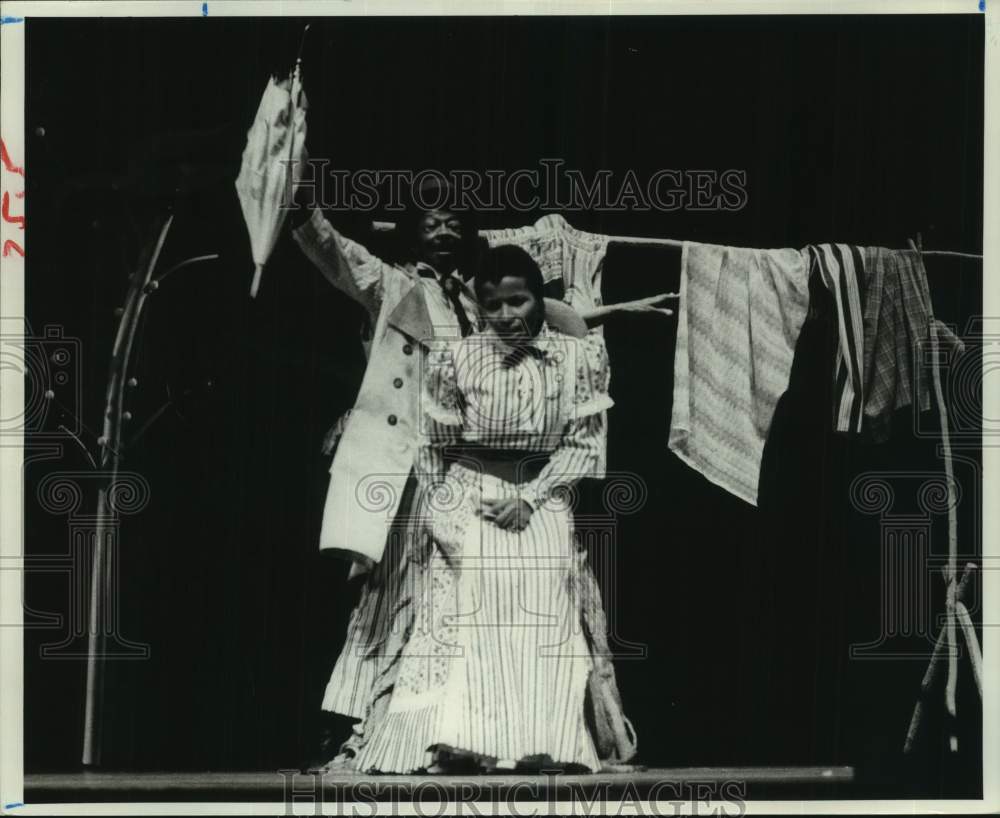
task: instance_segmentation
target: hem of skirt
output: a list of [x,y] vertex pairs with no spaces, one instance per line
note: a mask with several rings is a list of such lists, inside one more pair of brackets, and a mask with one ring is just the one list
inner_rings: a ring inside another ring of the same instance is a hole
[[323,713],[327,713],[339,715],[358,720],[362,720],[364,716],[361,709],[356,709],[341,707],[337,705],[329,705],[323,704],[320,709]]
[[[452,753],[490,762],[496,762],[498,758],[506,758],[481,747],[463,747],[444,737],[440,724],[441,702],[432,705],[387,713],[379,725],[377,733],[360,751],[355,761],[356,768],[365,773],[386,773],[409,774],[425,770],[434,763],[434,750],[445,749]],[[595,773],[600,771],[602,763],[596,752],[589,758],[553,759],[555,766],[577,765]],[[516,762],[543,755],[553,756],[545,751],[534,750],[522,753],[510,760]]]
[[436,704],[429,707],[386,713],[378,726],[377,732],[363,747],[355,760],[356,768],[366,773],[413,773],[426,769],[429,765],[428,756],[431,736],[436,733],[440,704]]

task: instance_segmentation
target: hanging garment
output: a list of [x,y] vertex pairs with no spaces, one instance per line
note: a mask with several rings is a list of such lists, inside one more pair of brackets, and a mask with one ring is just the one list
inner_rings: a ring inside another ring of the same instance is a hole
[[[919,412],[930,408],[930,383],[920,359],[922,350],[928,350],[933,312],[925,270],[919,252],[825,244],[807,247],[811,268],[834,297],[839,339],[835,362],[833,424],[837,431],[865,434],[877,443],[889,438],[891,413],[915,402]],[[944,351],[951,353],[963,345],[945,325],[935,321]]]
[[809,305],[807,255],[794,249],[764,250],[726,247],[685,242],[682,251],[679,315],[674,370],[673,405],[668,445],[681,459],[711,481],[755,506],[762,453],[777,402],[788,386],[795,345]]
[[[538,264],[545,282],[562,281],[564,289],[563,300],[581,314],[603,304],[601,292],[603,266],[609,240],[607,236],[591,233],[573,228],[560,214],[547,214],[530,226],[484,231],[490,247],[508,244],[519,246],[527,252]],[[605,415],[599,458],[593,468],[592,478],[603,479],[606,475],[607,447],[606,439],[607,419]],[[603,326],[590,329],[590,335],[599,337],[603,345]]]
[[864,256],[861,248],[838,244],[824,244],[805,248],[810,260],[810,270],[820,277],[821,281],[834,298],[838,339],[838,344],[834,368],[834,397],[833,422],[835,430],[861,432],[864,402],[863,378],[864,324],[861,305],[865,283]]
[[484,232],[490,247],[506,244],[514,244],[526,250],[539,265],[545,282],[562,280],[565,291],[564,300],[580,313],[602,304],[601,285],[604,258],[608,243],[608,237],[575,229],[559,214],[549,214],[539,219],[532,226],[493,230]]

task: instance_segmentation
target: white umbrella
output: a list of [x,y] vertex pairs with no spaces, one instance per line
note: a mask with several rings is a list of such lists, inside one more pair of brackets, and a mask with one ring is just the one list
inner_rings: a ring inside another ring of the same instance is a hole
[[256,296],[264,267],[275,245],[299,182],[305,151],[306,121],[305,117],[307,105],[301,82],[301,57],[299,57],[289,79],[278,82],[271,76],[264,91],[255,119],[249,131],[240,171],[235,183],[250,238],[255,270],[250,291],[251,298]]

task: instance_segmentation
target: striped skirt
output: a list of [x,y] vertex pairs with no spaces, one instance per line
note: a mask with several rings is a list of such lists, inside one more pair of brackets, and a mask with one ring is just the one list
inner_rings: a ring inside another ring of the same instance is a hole
[[417,595],[412,601],[413,617],[384,710],[369,731],[354,764],[357,770],[406,773],[428,768],[436,748],[472,756],[487,762],[537,761],[599,770],[600,762],[585,718],[585,697],[593,661],[581,624],[581,608],[574,584],[576,555],[572,540],[570,509],[547,506],[536,510],[524,532],[505,531],[478,516],[481,497],[516,497],[517,486],[454,464],[449,471],[445,491],[435,493],[426,510],[433,548]]
[[381,679],[385,679],[399,653],[401,630],[405,630],[409,612],[405,610],[414,596],[413,581],[419,580],[420,564],[426,562],[430,546],[426,524],[426,494],[417,490],[418,480],[411,474],[405,486],[394,525],[390,529],[383,558],[368,575],[348,624],[346,639],[325,690],[321,709],[364,720]]

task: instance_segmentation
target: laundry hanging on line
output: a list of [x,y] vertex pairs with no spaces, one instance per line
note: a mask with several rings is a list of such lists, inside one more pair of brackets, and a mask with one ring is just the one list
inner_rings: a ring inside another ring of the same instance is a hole
[[960,340],[934,317],[926,273],[919,252],[834,244],[812,245],[800,250],[763,250],[685,243],[682,250],[681,293],[675,360],[673,406],[668,446],[684,461],[714,483],[756,505],[761,458],[777,402],[787,388],[795,346],[809,306],[809,278],[815,275],[832,294],[838,339],[833,378],[833,429],[844,433],[862,434],[876,443],[888,440],[892,413],[915,402],[918,412],[930,409],[930,383],[923,353],[929,353],[932,321],[946,355],[963,350]]
[[679,315],[674,362],[673,403],[668,445],[682,460],[712,482],[756,506],[761,456],[778,400],[787,388],[796,342],[809,307],[807,258],[801,251],[789,249],[761,250],[685,242],[682,249]]
[[930,379],[925,366],[930,349],[930,323],[934,321],[943,352],[948,355],[965,348],[947,326],[934,318],[926,272],[919,252],[872,247],[863,248],[839,244],[824,244],[807,246],[812,274],[817,275],[834,299],[838,336],[833,389],[834,393],[833,424],[837,431],[864,434],[874,442],[883,442],[889,438],[892,412],[915,403],[919,412],[930,409]]
[[601,278],[609,237],[575,229],[560,214],[547,214],[530,226],[482,231],[490,247],[507,244],[514,244],[526,250],[539,265],[545,283],[562,280],[565,290],[564,300],[581,313],[603,304],[601,293]]
[[[714,483],[756,505],[761,457],[776,405],[787,387],[795,345],[809,306],[808,281],[815,275],[833,295],[838,337],[834,374],[833,429],[881,442],[889,438],[891,413],[915,402],[919,411],[930,409],[930,380],[923,362],[916,357],[927,345],[932,320],[946,355],[964,348],[951,330],[935,318],[920,252],[835,244],[811,245],[802,249],[762,250],[683,242],[680,303],[675,362],[673,407],[668,445],[679,457]],[[577,230],[558,214],[548,214],[529,226],[482,231],[490,246],[513,243],[524,248],[538,263],[546,282],[563,280],[566,302],[581,312],[602,305],[601,282],[606,247],[615,241],[675,244],[671,241],[610,236]],[[606,451],[595,477],[606,472]]]

